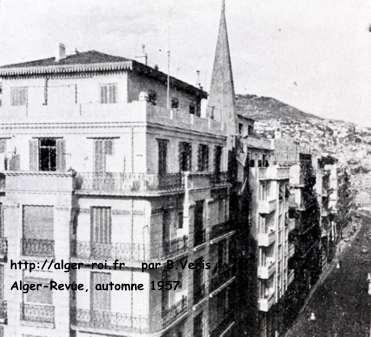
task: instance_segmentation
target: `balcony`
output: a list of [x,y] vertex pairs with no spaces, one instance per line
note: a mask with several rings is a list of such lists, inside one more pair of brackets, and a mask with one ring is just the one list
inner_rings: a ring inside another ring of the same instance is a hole
[[295,252],[295,245],[291,243],[289,243],[288,248],[288,256],[290,257],[294,256]]
[[288,230],[289,232],[295,229],[296,227],[296,219],[292,218],[291,217],[288,221],[289,227],[288,225]]
[[233,225],[230,221],[227,222],[212,226],[211,229],[210,236],[210,240],[211,240],[226,234],[234,230]]
[[8,245],[7,238],[1,237],[0,238],[0,259],[4,260],[5,258],[6,260],[8,249]]
[[55,309],[53,305],[42,304],[21,303],[21,309],[20,307],[21,316],[21,320],[24,321],[38,323],[43,323],[54,324],[55,316]]
[[216,323],[217,323],[214,329],[212,329],[209,336],[212,337],[220,337],[225,332],[228,327],[230,327],[234,320],[233,312],[228,312],[225,317],[220,320],[217,321]]
[[258,212],[261,214],[269,214],[275,211],[277,206],[277,204],[276,200],[258,200]]
[[188,304],[187,297],[183,296],[181,300],[178,302],[174,304],[169,308],[165,310],[164,311],[162,317],[161,323],[163,329],[170,325],[173,322],[183,314],[187,312]]
[[206,242],[206,230],[204,229],[198,229],[200,230],[195,230],[194,237],[194,247],[198,246]]
[[211,186],[214,187],[218,186],[219,185],[224,185],[228,183],[228,172],[218,172],[220,173],[215,173],[211,174],[210,178]]
[[288,275],[288,279],[287,281],[288,285],[290,284],[294,281],[295,275],[295,274],[294,270],[291,270]]
[[0,324],[6,324],[7,322],[7,301],[3,300],[0,300]]
[[24,256],[41,257],[54,257],[54,240],[23,238],[22,240],[21,238],[22,255]]
[[87,309],[73,308],[71,310],[71,324],[80,329],[89,329],[111,331],[128,331],[138,333],[149,333],[149,319],[145,316],[135,316],[128,314],[116,312]]
[[269,279],[275,272],[275,261],[272,259],[267,259],[266,265],[264,265],[258,266],[258,277],[261,279]]
[[161,192],[176,192],[184,189],[184,181],[181,173],[176,173],[163,175],[140,173],[94,173],[78,173],[74,179],[74,187],[78,194],[84,194],[135,194]]
[[263,167],[259,168],[259,179],[262,180],[288,180],[289,178],[289,168],[287,167],[282,167],[275,165],[276,166]]
[[261,150],[261,149],[274,150],[274,145],[272,141],[264,137],[259,137],[255,135],[250,135],[246,138],[244,138],[241,140],[244,145],[247,144],[245,145],[249,148],[255,148]]
[[274,243],[275,241],[276,234],[274,228],[272,227],[268,227],[267,232],[263,233],[258,233],[257,237],[258,245],[262,247],[268,247]]
[[72,255],[76,258],[89,261],[94,260],[114,260],[116,259],[124,261],[129,261],[139,263],[146,261],[155,260],[167,259],[186,252],[188,248],[188,236],[178,238],[164,242],[162,246],[158,247],[147,246],[147,245],[136,243],[99,243],[88,241],[74,241],[72,245]]
[[207,285],[203,284],[198,286],[196,285],[195,284],[194,289],[193,304],[195,305],[199,303],[205,296],[206,294],[206,286]]
[[264,312],[268,312],[274,303],[274,291],[272,290],[270,294],[263,298],[259,298],[258,303],[258,307],[260,311]]
[[210,292],[215,290],[221,286],[234,277],[235,271],[234,265],[232,264],[226,264],[224,265],[216,268],[216,275],[212,276],[210,282]]

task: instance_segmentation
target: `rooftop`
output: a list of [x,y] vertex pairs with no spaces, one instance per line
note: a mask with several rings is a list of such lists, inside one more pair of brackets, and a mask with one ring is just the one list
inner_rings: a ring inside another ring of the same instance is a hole
[[[83,72],[99,72],[122,71],[133,71],[156,79],[166,84],[167,75],[159,70],[133,60],[124,57],[111,55],[94,50],[82,52],[77,51],[73,54],[67,55],[59,60],[53,57],[24,62],[0,66],[0,78],[24,77],[50,75],[57,74],[75,74]],[[207,93],[202,89],[187,83],[174,77],[170,77],[170,85],[178,88],[203,98],[207,98]]]

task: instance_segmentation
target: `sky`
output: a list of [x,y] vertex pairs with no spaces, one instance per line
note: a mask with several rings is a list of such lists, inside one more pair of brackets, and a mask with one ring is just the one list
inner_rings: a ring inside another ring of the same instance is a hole
[[[236,92],[242,94],[254,94],[274,97],[307,112],[330,118],[342,119],[371,127],[371,33],[367,30],[371,22],[371,0],[226,0],[226,9],[233,69]],[[221,0],[140,0],[0,0],[0,65],[54,56],[59,42],[65,43],[68,53],[93,49],[112,54],[133,58],[142,55],[142,44],[146,46],[150,65],[158,65],[162,71],[167,71],[167,61],[166,50],[170,50],[170,73],[193,84],[197,83],[196,71],[200,70],[200,80],[205,89],[209,89],[221,4]]]

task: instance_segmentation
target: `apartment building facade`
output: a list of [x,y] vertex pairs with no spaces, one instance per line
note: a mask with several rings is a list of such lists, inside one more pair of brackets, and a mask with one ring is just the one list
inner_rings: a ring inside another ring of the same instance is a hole
[[[9,262],[3,265],[3,334],[10,337],[29,336],[206,336],[228,335],[233,327],[232,302],[233,282],[232,243],[233,233],[229,221],[229,184],[226,178],[226,133],[224,123],[201,114],[201,100],[206,98],[206,93],[200,89],[171,77],[168,96],[166,83],[167,75],[157,70],[131,60],[94,51],[66,55],[64,47],[60,45],[56,57],[1,67],[0,74],[3,85],[3,103],[1,109],[2,189],[0,202],[3,210],[2,237],[4,255],[7,260],[34,262],[40,266],[46,260],[77,262],[82,268],[68,272],[54,269],[29,271],[10,268]],[[52,291],[46,287],[26,294],[9,289],[9,285],[18,280],[26,284],[39,283],[47,286],[51,280],[62,284],[74,282],[84,284],[90,291]],[[143,284],[144,291],[98,291],[96,285],[114,283]],[[200,268],[179,268],[187,262],[195,262]],[[143,262],[158,266],[144,272],[141,268]],[[179,282],[177,289],[168,289],[164,285]],[[166,260],[171,260],[178,269],[166,267]],[[125,264],[115,269],[115,260]]]

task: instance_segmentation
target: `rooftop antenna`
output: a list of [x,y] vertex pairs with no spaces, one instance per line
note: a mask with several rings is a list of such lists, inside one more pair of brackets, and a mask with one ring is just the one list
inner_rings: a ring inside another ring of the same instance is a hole
[[138,56],[135,56],[135,58],[144,58],[145,64],[146,65],[148,65],[148,53],[146,52],[146,48],[145,44],[142,44],[142,55]]

